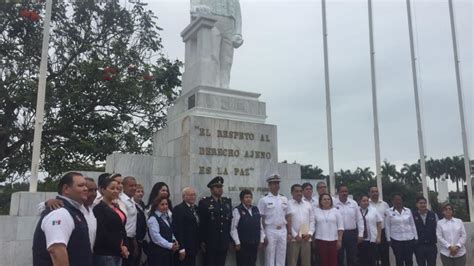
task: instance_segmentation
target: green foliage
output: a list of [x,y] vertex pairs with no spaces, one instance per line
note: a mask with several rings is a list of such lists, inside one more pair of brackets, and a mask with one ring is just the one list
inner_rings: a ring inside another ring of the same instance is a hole
[[[16,192],[23,191],[27,191],[29,187],[29,183],[25,182],[18,182],[5,186],[0,186],[0,215],[8,215],[10,207],[11,199],[11,195]],[[43,181],[38,182],[38,191],[44,191],[53,192],[57,191],[58,179],[47,178]]]
[[[395,193],[402,194],[404,205],[412,209],[416,208],[415,203],[416,197],[423,196],[421,184],[421,170],[419,162],[411,164],[405,163],[399,172],[396,166],[385,160],[381,167],[383,191],[383,200],[391,204],[391,198]],[[434,180],[435,186],[435,191],[429,191],[429,198],[432,210],[436,212],[441,218],[441,205],[438,201],[436,187],[437,180],[444,175],[457,185],[457,191],[459,191],[459,180],[465,180],[464,162],[461,156],[454,156],[441,159],[433,159],[427,160],[427,172],[429,177]],[[362,195],[368,193],[368,187],[376,184],[374,172],[367,168],[358,167],[355,171],[341,169],[340,171],[335,173],[336,179],[336,186],[342,183],[347,185],[351,194],[357,199]],[[321,179],[327,178],[318,166],[306,165],[302,165],[301,170],[303,179],[314,179],[315,176]],[[469,216],[467,212],[466,203],[460,200],[459,198],[450,200],[455,207],[456,216],[465,221],[469,221]]]
[[[74,1],[56,0],[53,5],[49,53],[45,114],[42,142],[42,170],[54,177],[70,169],[95,169],[99,163],[104,161],[107,155],[116,152],[143,153],[150,152],[151,135],[166,124],[166,109],[176,97],[178,92],[181,62],[168,59],[161,53],[162,45],[156,16],[142,5],[136,4],[129,10],[120,6],[118,1],[100,5],[93,0]],[[25,16],[25,12],[42,14],[45,5],[39,1],[24,1],[23,4],[5,4],[0,10],[0,109],[0,183],[6,179],[11,183],[18,177],[26,174],[30,166],[42,35],[43,22],[40,14],[37,20]]]

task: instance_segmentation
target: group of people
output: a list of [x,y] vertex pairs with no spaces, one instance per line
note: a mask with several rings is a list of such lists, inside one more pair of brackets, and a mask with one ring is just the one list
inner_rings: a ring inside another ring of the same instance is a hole
[[370,186],[368,194],[360,196],[357,202],[349,198],[347,185],[338,185],[336,197],[329,194],[325,183],[320,181],[316,186],[318,196],[313,196],[313,187],[310,183],[294,184],[291,188],[291,200],[280,194],[280,176],[274,175],[267,178],[268,192],[254,207],[252,190],[240,191],[240,204],[234,207],[230,198],[223,197],[223,177],[217,176],[207,184],[211,195],[203,198],[196,205],[196,191],[190,187],[182,189],[182,202],[173,208],[170,198],[169,187],[163,182],[156,183],[150,192],[147,204],[143,202],[144,190],[132,176],[123,177],[119,174],[101,174],[97,182],[76,172],[69,172],[59,180],[57,198],[40,203],[38,207],[41,217],[35,230],[33,242],[33,266],[59,265],[102,266],[139,265],[160,266],[196,265],[197,254],[202,254],[203,266],[224,266],[229,248],[235,249],[237,266],[256,266],[258,250],[264,250],[264,262],[266,266],[355,265],[389,265],[389,246],[393,250],[397,265],[412,265],[413,253],[419,265],[436,265],[438,241],[443,265],[466,265],[466,233],[462,221],[453,217],[453,207],[449,204],[443,205],[443,219],[439,220],[435,213],[427,209],[427,200],[418,196],[414,212],[403,206],[402,196],[398,193],[392,197],[392,207],[379,198],[377,186]]

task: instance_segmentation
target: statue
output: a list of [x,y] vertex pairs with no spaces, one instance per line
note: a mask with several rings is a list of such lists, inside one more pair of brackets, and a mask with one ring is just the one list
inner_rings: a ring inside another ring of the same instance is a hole
[[238,48],[243,44],[242,33],[242,22],[240,5],[239,0],[191,0],[191,19],[194,20],[198,15],[213,16],[217,21],[214,28],[212,30],[213,60],[218,66],[220,85],[221,88],[229,88],[231,67],[233,62],[234,48]]

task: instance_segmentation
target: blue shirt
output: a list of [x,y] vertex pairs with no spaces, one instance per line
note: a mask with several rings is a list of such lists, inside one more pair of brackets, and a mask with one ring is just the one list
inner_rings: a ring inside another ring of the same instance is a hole
[[[151,240],[156,244],[162,247],[167,249],[171,249],[173,245],[173,242],[169,242],[164,238],[161,236],[160,231],[160,227],[158,222],[156,218],[152,216],[151,215],[147,222]],[[166,217],[167,214],[162,213],[156,209],[155,214],[155,215],[163,219],[164,223],[170,226]],[[173,240],[175,240],[174,234],[173,236]]]

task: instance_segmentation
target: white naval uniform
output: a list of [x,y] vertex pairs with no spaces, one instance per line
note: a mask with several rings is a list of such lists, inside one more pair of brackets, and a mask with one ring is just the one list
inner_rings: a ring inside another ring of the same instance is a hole
[[286,216],[290,214],[290,209],[288,203],[288,199],[284,196],[278,194],[276,196],[269,192],[265,197],[261,198],[258,203],[258,208],[261,214],[264,218],[264,224],[265,234],[268,242],[265,251],[265,266],[285,266],[287,242]]

